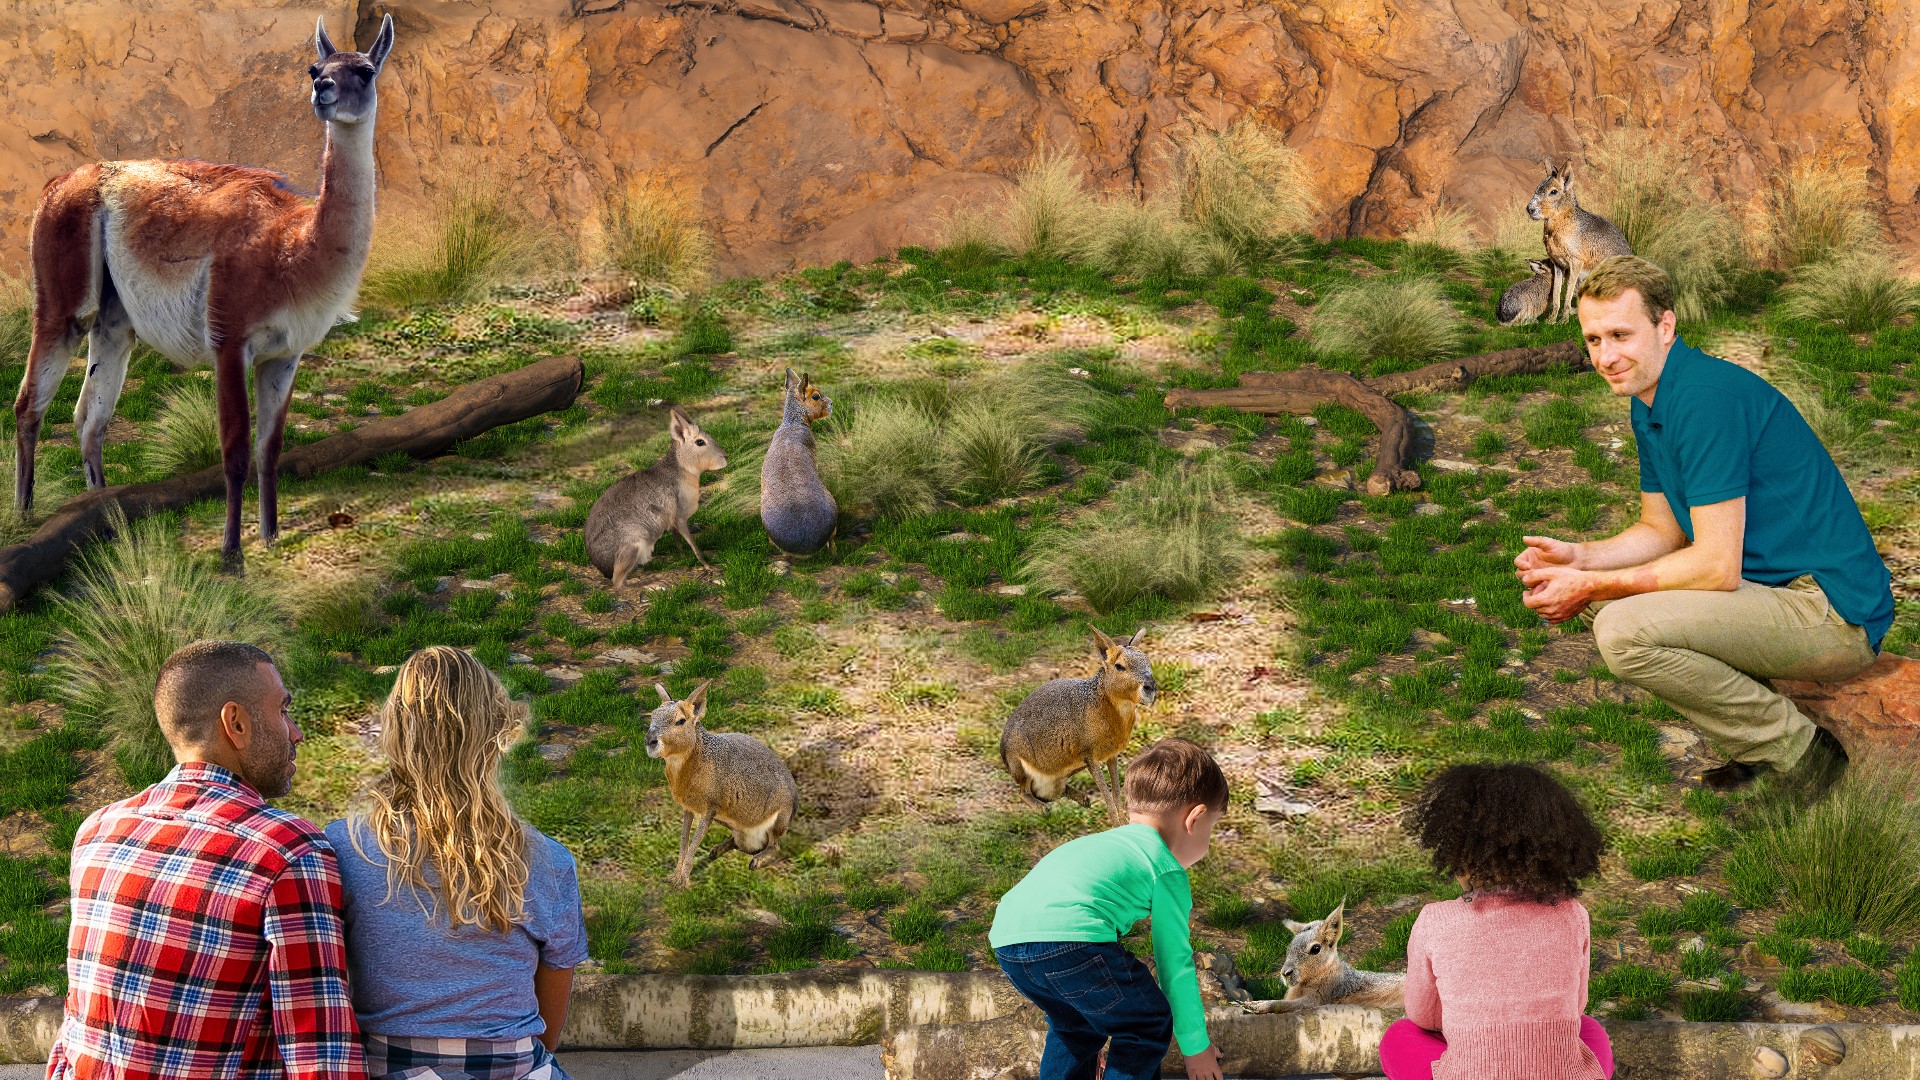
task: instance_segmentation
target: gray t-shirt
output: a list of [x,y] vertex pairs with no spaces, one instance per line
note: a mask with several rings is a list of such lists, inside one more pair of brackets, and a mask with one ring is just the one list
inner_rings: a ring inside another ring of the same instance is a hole
[[503,934],[468,925],[451,930],[444,915],[429,917],[414,891],[404,885],[387,899],[386,861],[366,828],[356,829],[361,848],[355,849],[345,820],[334,820],[325,831],[337,854],[344,888],[346,944],[352,1001],[362,1032],[373,1035],[510,1040],[541,1034],[546,1026],[538,1013],[533,982],[536,967],[573,968],[587,959],[586,936],[574,858],[563,846],[529,826],[529,869],[524,921]]

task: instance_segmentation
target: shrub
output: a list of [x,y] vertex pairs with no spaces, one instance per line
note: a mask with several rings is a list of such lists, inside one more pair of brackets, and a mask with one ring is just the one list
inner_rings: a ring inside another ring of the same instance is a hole
[[1198,270],[1205,256],[1194,228],[1180,219],[1177,207],[1163,200],[1138,200],[1123,196],[1099,202],[1090,209],[1073,249],[1077,260],[1108,274],[1141,278],[1176,278]]
[[160,478],[196,472],[221,463],[220,432],[215,394],[210,384],[196,379],[178,384],[167,392],[157,416],[141,445],[142,462],[148,473]]
[[1044,587],[1077,591],[1101,614],[1112,612],[1147,594],[1182,603],[1199,599],[1238,573],[1244,549],[1233,522],[1223,510],[1233,484],[1225,469],[1210,458],[1190,465],[1171,467],[1130,480],[1115,491],[1112,507],[1088,516],[1037,541],[1027,567],[1030,578]]
[[1414,224],[1405,231],[1402,237],[1409,245],[1425,245],[1461,252],[1471,250],[1480,243],[1470,212],[1438,200],[1425,203]]
[[534,232],[519,213],[508,192],[484,177],[456,180],[447,190],[440,205],[428,211],[384,210],[359,295],[363,301],[383,308],[405,308],[434,303],[460,303],[474,298],[534,262]]
[[1063,152],[1043,151],[1035,155],[1021,171],[999,218],[996,246],[1016,256],[1059,257],[1070,254],[1078,241],[1091,205],[1082,185],[1080,165]]
[[1025,491],[1041,480],[1046,446],[1082,429],[1088,414],[1088,392],[1083,382],[1042,368],[1022,367],[966,383],[957,393],[958,403],[947,416],[940,433],[945,489],[975,499],[999,498]]
[[902,517],[930,511],[939,492],[943,464],[940,456],[938,419],[916,404],[887,397],[874,397],[854,404],[843,413],[836,407],[837,435],[820,448],[820,474],[844,513],[869,511],[883,517]]
[[1790,157],[1749,204],[1748,229],[1755,255],[1781,269],[1791,269],[1850,255],[1873,252],[1885,247],[1885,237],[1877,211],[1872,183],[1864,166],[1832,155],[1802,154]]
[[1711,948],[1687,948],[1681,950],[1679,967],[1683,977],[1698,981],[1707,980],[1725,968],[1725,959]]
[[274,604],[181,546],[169,518],[152,518],[132,523],[113,521],[114,540],[88,550],[74,574],[72,587],[53,598],[65,630],[52,671],[76,713],[103,726],[111,734],[115,755],[130,782],[140,786],[164,773],[173,759],[157,725],[152,700],[159,667],[174,650],[194,641],[213,637],[267,644],[278,637],[283,621]]
[[695,204],[681,189],[658,177],[636,174],[602,201],[598,215],[600,259],[636,286],[665,285],[682,291],[696,288],[706,280],[712,264],[713,246],[709,233],[701,226]]
[[1368,279],[1333,289],[1319,303],[1309,334],[1315,346],[1323,352],[1353,357],[1364,362],[1389,359],[1413,364],[1444,357],[1458,350],[1464,338],[1464,324],[1437,282],[1429,278],[1404,278],[1392,276]]
[[1888,945],[1879,938],[1868,935],[1855,934],[1845,940],[1845,948],[1850,956],[1871,968],[1885,967],[1891,960],[1891,951]]
[[1752,838],[1756,857],[1771,863],[1778,871],[1781,889],[1791,907],[1802,913],[1823,912],[1846,918],[1863,930],[1883,936],[1902,935],[1920,926],[1920,807],[1907,800],[1900,782],[1856,765],[1822,802],[1802,811],[1777,806],[1765,814]]
[[893,914],[888,923],[889,932],[894,941],[902,945],[915,945],[930,941],[941,933],[946,923],[945,917],[933,906],[922,901],[916,900]]
[[1302,154],[1285,145],[1278,133],[1252,120],[1244,120],[1220,133],[1195,132],[1175,141],[1174,162],[1180,216],[1213,239],[1246,258],[1256,261],[1271,252],[1272,242],[1287,234],[1311,230],[1318,212],[1312,175]]
[[1603,131],[1588,150],[1588,184],[1595,206],[1623,232],[1635,253],[1662,267],[1672,276],[1676,290],[1676,312],[1682,320],[1700,320],[1732,294],[1736,264],[1741,252],[1740,223],[1700,181],[1693,149],[1675,133],[1631,123]]
[[1712,891],[1703,891],[1690,894],[1683,898],[1679,909],[1677,926],[1702,933],[1726,924],[1733,918],[1733,907],[1724,896]]
[[1782,292],[1780,310],[1788,316],[1836,325],[1852,333],[1877,330],[1920,306],[1920,287],[1900,273],[1890,258],[1874,252],[1860,252],[1801,267]]

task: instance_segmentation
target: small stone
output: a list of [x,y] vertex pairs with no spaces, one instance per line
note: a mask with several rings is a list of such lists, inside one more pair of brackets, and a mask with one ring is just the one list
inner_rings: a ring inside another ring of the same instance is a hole
[[570,756],[570,748],[563,745],[551,744],[544,744],[538,747],[538,754],[548,762],[558,764]]
[[1317,427],[1320,423],[1317,418],[1310,416],[1304,416],[1299,418],[1301,423],[1305,426],[1310,427]]
[[598,658],[604,662],[636,666],[655,664],[658,658],[654,655],[637,649],[624,647],[607,650],[599,654]]
[[1752,1065],[1756,1076],[1774,1080],[1787,1075],[1789,1067],[1786,1057],[1777,1050],[1764,1046],[1756,1049],[1752,1057]]
[[476,579],[463,579],[460,583],[460,588],[471,590],[491,590],[493,586],[492,582],[488,580]]
[[510,652],[508,656],[508,663],[514,665],[532,664],[532,657],[525,654],[517,652]]
[[783,560],[776,560],[771,563],[770,568],[771,572],[776,576],[784,577],[790,575],[791,571],[790,565]]
[[895,572],[884,571],[879,574],[882,582],[890,586],[896,584],[899,579],[899,574]]
[[1415,506],[1414,511],[1418,516],[1438,516],[1446,513],[1446,508],[1439,503],[1431,502],[1423,502]]
[[987,538],[963,531],[958,531],[940,536],[938,539],[946,542],[957,543],[965,543],[985,540]]
[[659,674],[663,676],[671,674],[674,670],[676,665],[673,661],[669,660],[659,663]]
[[1831,1066],[1840,1064],[1846,1058],[1847,1050],[1845,1042],[1834,1028],[1823,1025],[1804,1032],[1801,1037],[1800,1048],[1802,1057],[1810,1058],[1822,1065]]
[[433,592],[437,594],[445,591],[450,587],[451,579],[449,576],[439,576],[435,581]]
[[373,673],[381,675],[395,673],[398,669],[398,665],[381,665],[373,669]]
[[1433,467],[1444,471],[1470,473],[1475,473],[1479,471],[1479,466],[1471,463],[1454,459],[1432,458],[1428,462]]
[[575,683],[584,677],[584,673],[577,668],[563,665],[544,669],[545,674],[555,681],[568,685]]
[[1017,584],[1003,584],[992,589],[996,594],[1010,596],[1017,596],[1025,594],[1025,587]]

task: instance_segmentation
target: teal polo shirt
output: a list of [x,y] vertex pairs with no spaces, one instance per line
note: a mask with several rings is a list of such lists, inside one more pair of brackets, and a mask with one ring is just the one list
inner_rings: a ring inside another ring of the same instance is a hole
[[1657,386],[1652,407],[1633,397],[1630,418],[1638,445],[1641,491],[1663,494],[1690,543],[1694,537],[1690,508],[1746,497],[1742,578],[1777,587],[1810,573],[1843,619],[1863,627],[1876,653],[1895,616],[1890,574],[1836,464],[1799,413],[1778,389],[1743,367],[1705,354],[1676,338]]

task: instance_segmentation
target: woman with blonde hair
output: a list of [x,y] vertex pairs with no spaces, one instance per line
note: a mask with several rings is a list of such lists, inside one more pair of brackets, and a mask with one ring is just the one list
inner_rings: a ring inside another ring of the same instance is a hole
[[588,957],[575,863],[566,849],[514,815],[498,779],[501,759],[523,729],[524,712],[485,665],[461,650],[437,645],[416,653],[401,666],[380,717],[385,769],[367,788],[367,806],[325,828],[342,870],[351,994],[366,1050],[367,1073],[374,1080],[463,1075],[478,1080],[567,1080],[553,1054],[566,1013],[573,968]]

